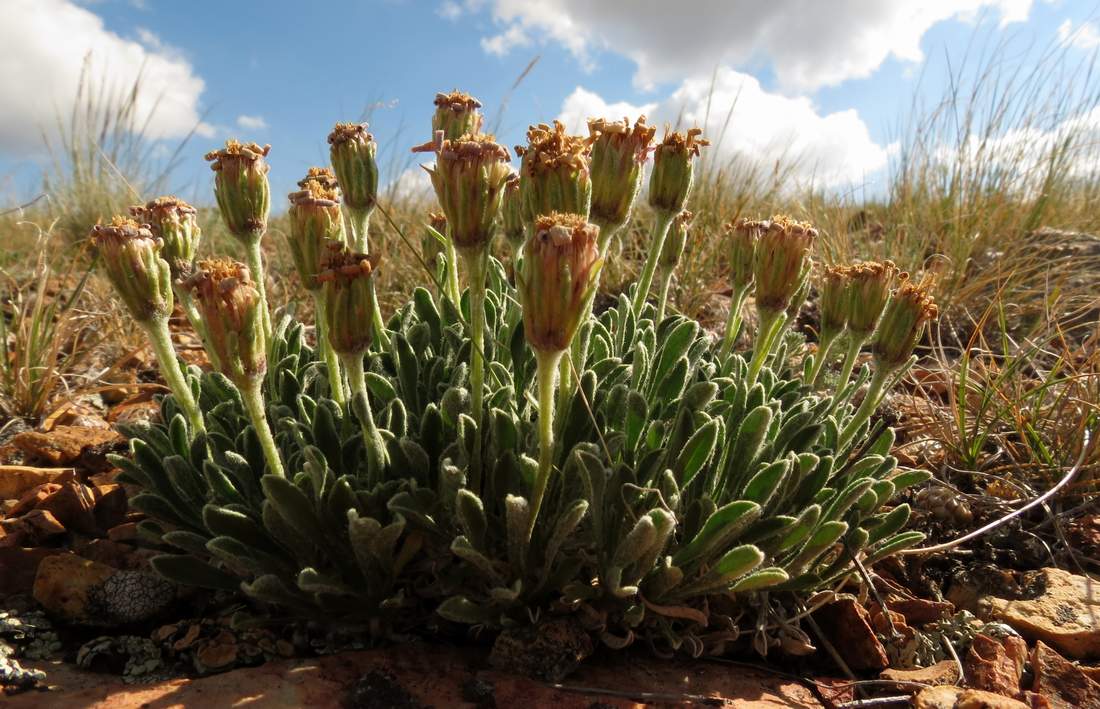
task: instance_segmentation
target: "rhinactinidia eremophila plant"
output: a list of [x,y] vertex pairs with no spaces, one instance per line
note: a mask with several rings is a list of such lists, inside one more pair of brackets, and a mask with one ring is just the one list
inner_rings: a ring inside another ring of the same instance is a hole
[[814,358],[813,366],[806,380],[816,386],[824,370],[824,365],[828,359],[834,344],[846,329],[851,293],[851,281],[848,267],[840,266],[827,266],[822,272],[819,285],[820,293],[818,304],[819,318],[818,343]]
[[455,90],[448,93],[437,93],[434,102],[436,108],[432,118],[432,128],[433,134],[442,130],[444,138],[454,140],[464,136],[471,136],[480,134],[483,121],[483,117],[480,111],[482,104],[479,100],[466,93]]
[[857,360],[860,350],[873,335],[889,299],[891,291],[899,274],[899,269],[892,261],[882,262],[859,262],[847,269],[850,293],[845,305],[847,309],[845,315],[848,334],[848,348],[839,375],[840,385],[846,383]]
[[681,260],[687,241],[693,215],[690,211],[683,210],[674,218],[662,249],[658,265],[662,280],[658,305],[657,324],[664,320],[672,277]]
[[440,263],[439,256],[445,252],[446,244],[447,218],[442,212],[429,212],[427,216],[425,233],[422,239],[421,255],[426,265],[430,267],[434,273],[438,273]]
[[367,450],[369,471],[379,483],[386,463],[385,443],[374,421],[367,393],[364,365],[364,358],[373,340],[371,327],[375,296],[373,280],[379,264],[378,257],[355,252],[340,244],[330,242],[327,247],[321,271],[317,277],[323,288],[325,331],[330,346],[340,357],[346,371],[352,398],[352,406],[362,425],[364,441]]
[[513,259],[517,258],[525,240],[526,231],[520,187],[520,179],[518,174],[513,173],[507,180],[504,187],[501,209],[501,229],[511,248]]
[[327,138],[330,148],[330,158],[342,195],[344,207],[347,211],[353,235],[352,242],[356,251],[368,252],[368,235],[370,218],[377,204],[378,170],[376,159],[377,146],[365,123],[337,123]]
[[727,223],[724,228],[730,272],[731,298],[730,309],[720,352],[723,358],[730,353],[740,333],[744,303],[754,284],[754,266],[758,242],[769,226],[768,221],[740,218],[735,221]]
[[524,218],[530,232],[538,216],[557,212],[583,215],[586,219],[590,209],[592,190],[589,166],[589,141],[583,137],[568,134],[561,121],[554,121],[553,125],[541,124],[527,129],[527,146],[518,146],[514,149],[521,159],[520,174]]
[[647,201],[655,212],[653,231],[648,246],[648,256],[636,287],[633,304],[639,316],[648,296],[656,268],[670,224],[677,214],[684,210],[694,179],[694,161],[699,157],[702,147],[709,145],[709,141],[701,138],[702,130],[694,127],[685,133],[667,131],[661,143],[655,147]]
[[538,389],[540,454],[539,469],[532,494],[528,537],[533,529],[552,470],[554,440],[553,429],[556,372],[563,353],[569,348],[580,324],[591,308],[591,295],[596,286],[602,263],[598,247],[598,226],[588,223],[582,215],[555,213],[538,217],[531,236],[525,245],[521,273],[517,275],[518,291],[523,310],[525,337],[536,356]]
[[261,386],[267,367],[266,343],[262,330],[262,298],[247,266],[233,260],[209,259],[199,261],[194,272],[187,282],[207,326],[209,337],[207,345],[215,351],[223,374],[236,385],[261,445],[271,473],[285,478],[282,462],[267,419]]
[[170,265],[160,256],[162,241],[154,235],[149,228],[128,217],[116,216],[109,225],[95,225],[91,231],[91,239],[98,252],[105,271],[115,290],[131,314],[148,335],[162,373],[180,408],[188,420],[193,435],[205,430],[202,416],[176,355],[171,339],[168,322],[173,305]]
[[255,286],[260,295],[264,336],[270,338],[272,330],[267,300],[260,242],[267,230],[270,207],[270,187],[268,179],[269,166],[265,159],[270,151],[270,145],[261,146],[255,143],[245,144],[231,138],[222,149],[209,152],[205,156],[215,174],[214,188],[219,209],[227,229],[245,245],[249,267],[255,279]]
[[645,163],[652,149],[656,126],[646,126],[645,117],[641,116],[632,126],[626,117],[621,121],[590,118],[588,124],[591,145],[590,166],[592,189],[590,220],[600,227],[600,242],[601,254],[605,255],[612,237],[629,220],[641,182]]

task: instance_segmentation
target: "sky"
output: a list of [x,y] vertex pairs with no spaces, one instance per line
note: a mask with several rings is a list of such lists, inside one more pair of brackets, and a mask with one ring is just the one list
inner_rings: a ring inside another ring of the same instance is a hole
[[[110,0],[0,0],[0,209],[38,194],[48,157],[42,135],[73,107],[76,85],[86,58],[94,75],[121,89],[130,86],[139,70],[145,79],[139,105],[148,132],[165,156],[190,134],[170,188],[189,199],[210,203],[210,174],[201,156],[230,137],[270,144],[274,193],[287,193],[311,165],[327,163],[326,135],[335,121],[368,120],[379,146],[385,178],[413,191],[428,184],[408,147],[428,139],[435,92],[462,88],[483,100],[489,129],[507,146],[522,143],[527,124],[560,119],[579,133],[590,115],[617,118],[645,113],[652,123],[700,124],[713,139],[732,118],[714,157],[768,161],[797,157],[793,179],[831,189],[873,189],[882,182],[915,95],[933,103],[946,89],[950,71],[982,48],[1002,46],[1026,68],[1030,48],[1055,46],[1083,60],[1100,49],[1100,12],[1096,0],[681,0],[364,0],[357,2]],[[1100,122],[1100,112],[1082,119]]]

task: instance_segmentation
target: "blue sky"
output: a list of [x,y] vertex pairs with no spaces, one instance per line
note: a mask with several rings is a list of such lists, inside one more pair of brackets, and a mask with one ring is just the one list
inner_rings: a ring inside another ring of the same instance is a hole
[[[395,173],[414,164],[407,147],[427,139],[433,93],[458,87],[482,98],[490,127],[500,120],[498,138],[509,147],[521,141],[527,124],[562,117],[576,127],[588,113],[622,114],[644,109],[658,122],[683,114],[701,123],[704,98],[713,87],[711,119],[718,126],[735,97],[738,102],[727,152],[767,159],[794,146],[815,165],[807,174],[836,187],[879,180],[916,90],[934,102],[944,91],[949,60],[956,67],[968,50],[1007,42],[1006,58],[1027,57],[1026,49],[1064,43],[1067,53],[1086,58],[1100,43],[1093,0],[967,0],[952,3],[780,0],[767,4],[695,0],[680,0],[671,16],[667,4],[642,0],[598,6],[576,0],[444,0],[440,2],[393,0],[317,4],[299,2],[171,2],[167,0],[4,0],[7,30],[0,28],[0,104],[18,108],[0,113],[0,198],[6,204],[37,192],[43,157],[37,124],[69,105],[81,58],[88,52],[124,84],[144,61],[151,93],[163,99],[150,124],[168,146],[199,123],[172,186],[186,198],[206,199],[210,177],[200,155],[230,136],[272,144],[272,178],[277,194],[285,193],[309,166],[326,161],[325,136],[334,121],[368,117],[385,161]],[[525,65],[537,58],[535,67],[510,97],[503,116],[499,107]]]

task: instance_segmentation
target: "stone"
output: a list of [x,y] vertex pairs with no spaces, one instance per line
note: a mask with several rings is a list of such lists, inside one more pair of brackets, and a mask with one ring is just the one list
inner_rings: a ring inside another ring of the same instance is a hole
[[951,686],[937,686],[921,690],[913,699],[912,705],[914,709],[1030,709],[1029,705],[1015,699],[985,691]]
[[58,466],[68,465],[78,460],[85,448],[121,440],[121,436],[115,430],[75,426],[57,426],[51,432],[28,431],[20,433],[12,438],[12,444],[25,453],[29,458]]
[[1081,709],[1100,706],[1100,683],[1092,679],[1078,667],[1064,658],[1042,641],[1037,641],[1031,655],[1031,665],[1033,677],[1032,691],[1047,699],[1054,709]]
[[87,620],[90,610],[90,594],[93,589],[101,585],[117,571],[109,566],[70,554],[48,557],[39,564],[33,587],[33,597],[48,612],[55,616],[71,621],[78,622]]
[[51,493],[37,504],[37,509],[49,511],[70,530],[91,535],[97,534],[99,530],[94,512],[96,504],[92,490],[85,485],[74,481],[62,483],[60,488]]
[[851,670],[883,670],[890,664],[886,650],[877,637],[871,625],[869,612],[850,598],[844,598],[821,608],[814,615],[824,635],[828,638]]
[[[946,685],[953,685],[961,680],[958,664],[951,660],[944,660],[928,667],[913,669],[901,669],[889,668],[881,672],[880,679],[893,681],[901,683],[914,682],[933,686]],[[904,690],[912,687],[903,685],[898,688]]]
[[47,468],[13,465],[1,465],[0,470],[0,499],[19,499],[28,491],[43,484],[60,482],[67,476],[72,476],[75,471],[71,469]]
[[927,599],[893,597],[886,600],[886,604],[891,610],[901,614],[908,625],[917,627],[946,618],[954,614],[955,608],[953,604],[947,601],[935,601]]
[[83,558],[102,563],[121,570],[136,568],[132,559],[136,548],[131,545],[107,539],[98,538],[79,542],[73,545],[73,551]]
[[493,667],[525,676],[552,682],[560,681],[576,669],[594,650],[590,635],[574,621],[562,619],[544,622],[537,626],[527,626],[507,629],[500,634],[494,642],[489,661]]
[[120,484],[113,483],[106,485],[98,485],[92,488],[93,497],[95,501],[94,516],[98,529],[106,531],[123,523],[129,510],[127,493]]
[[66,550],[44,547],[36,547],[32,548],[17,546],[4,547],[0,545],[0,596],[19,594],[29,594],[32,590],[36,574],[41,561],[48,557],[60,554],[69,554]]
[[1021,598],[1009,599],[988,595],[978,600],[978,613],[984,618],[1005,622],[1026,638],[1043,641],[1068,657],[1075,659],[1100,658],[1100,582],[1056,568],[1044,568],[1026,575],[1023,586],[1028,592]]
[[0,522],[0,527],[5,533],[5,537],[0,544],[7,547],[16,546],[38,546],[43,544],[51,538],[66,533],[66,528],[48,510],[35,509],[17,518],[10,518]]
[[38,507],[48,496],[61,489],[61,483],[49,482],[34,487],[26,491],[9,510],[7,514],[8,517],[18,517]]
[[137,522],[123,522],[108,529],[108,539],[113,542],[129,542],[137,539]]
[[90,611],[97,616],[101,614],[106,621],[118,624],[127,624],[148,620],[161,614],[176,601],[176,586],[162,577],[145,571],[133,570],[120,570],[89,590]]
[[967,682],[970,687],[1008,696],[1016,696],[1020,690],[1020,681],[1027,657],[1027,645],[1019,636],[1010,635],[999,640],[984,634],[979,634],[974,637],[964,663]]

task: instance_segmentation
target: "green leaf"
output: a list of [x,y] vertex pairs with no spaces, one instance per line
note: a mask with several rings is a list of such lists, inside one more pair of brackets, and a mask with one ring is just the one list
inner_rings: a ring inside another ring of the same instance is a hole
[[744,499],[756,502],[762,506],[766,506],[778,490],[791,469],[791,461],[788,457],[774,462],[767,466],[749,480],[742,495]]
[[682,487],[686,487],[710,458],[716,446],[721,422],[717,419],[711,419],[694,433],[680,452],[673,467],[677,482]]
[[216,590],[237,591],[240,587],[240,580],[236,577],[189,555],[180,555],[162,554],[150,558],[150,564],[154,571],[166,579],[185,586],[194,586]]
[[762,511],[760,505],[754,502],[741,500],[729,503],[715,511],[706,521],[699,532],[690,543],[681,548],[673,557],[674,565],[682,567],[688,563],[710,553],[715,547],[724,546],[736,540],[737,536],[758,518]]
[[754,569],[763,562],[765,555],[757,546],[746,544],[734,548],[724,554],[714,566],[712,570],[728,582],[738,579]]
[[273,475],[265,475],[261,480],[261,484],[267,498],[275,508],[281,518],[299,533],[303,535],[314,544],[323,545],[324,535],[312,503],[302,490],[289,480]]

